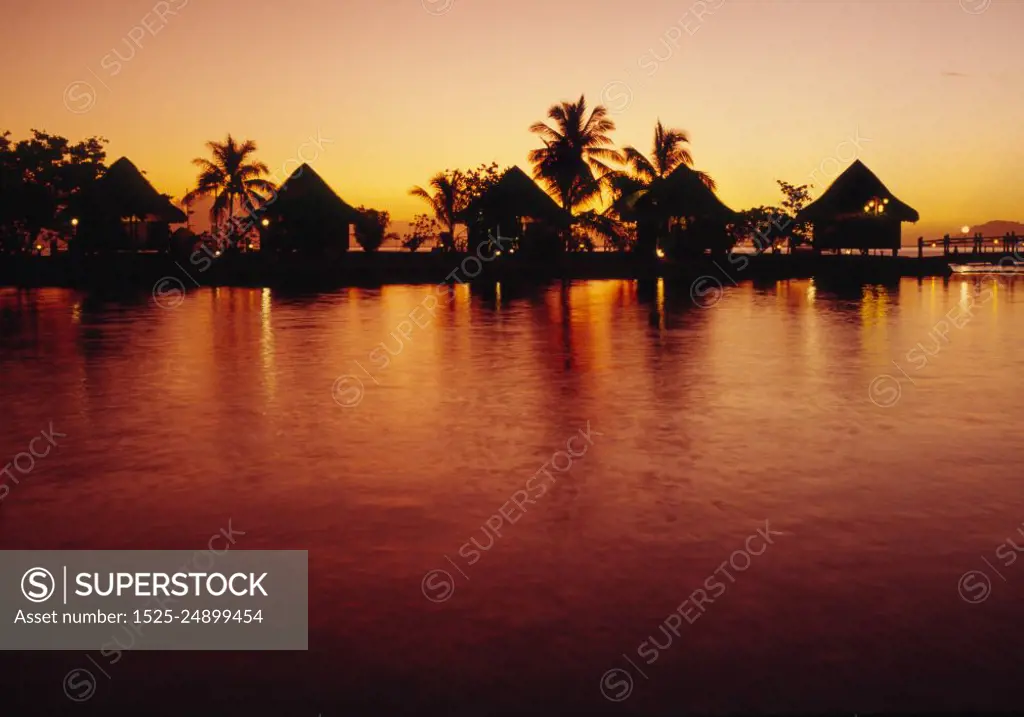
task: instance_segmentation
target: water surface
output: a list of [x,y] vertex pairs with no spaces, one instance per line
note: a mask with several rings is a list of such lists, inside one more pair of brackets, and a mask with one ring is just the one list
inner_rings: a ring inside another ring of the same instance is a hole
[[[170,712],[200,704],[223,713],[336,714],[373,705],[392,711],[439,708],[457,713],[525,709],[661,712],[1010,708],[1024,705],[1019,676],[1024,565],[999,564],[995,551],[1024,521],[1021,417],[1024,392],[1024,283],[928,278],[884,286],[824,286],[807,280],[732,287],[709,309],[694,308],[688,286],[623,282],[444,290],[431,315],[435,286],[402,286],[307,296],[228,288],[198,290],[168,310],[148,298],[105,299],[68,290],[0,291],[0,459],[10,461],[49,423],[66,436],[0,502],[0,545],[6,549],[198,549],[230,522],[241,549],[307,549],[311,558],[309,653],[129,653],[110,666],[98,652],[5,656],[4,683],[14,707],[76,713],[132,708]],[[774,540],[648,665],[637,650],[651,636],[666,644],[661,625],[768,521]],[[574,435],[590,426],[593,445],[495,536],[483,528]],[[106,668],[93,699],[80,706],[65,699],[60,680],[92,658]],[[621,704],[604,699],[599,684],[608,670],[625,670],[635,689]],[[991,576],[991,595],[976,604],[963,599],[957,583],[971,569]],[[472,565],[460,549],[474,538],[482,547]],[[423,578],[440,569],[453,578],[449,586]]]

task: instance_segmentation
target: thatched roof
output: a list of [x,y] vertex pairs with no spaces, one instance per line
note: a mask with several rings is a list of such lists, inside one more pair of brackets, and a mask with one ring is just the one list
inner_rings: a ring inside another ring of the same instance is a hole
[[819,198],[798,213],[797,220],[810,222],[832,220],[845,217],[865,217],[865,205],[875,199],[889,200],[882,216],[908,222],[917,222],[920,217],[917,211],[895,197],[873,172],[864,165],[859,159],[846,169]]
[[126,158],[122,157],[112,164],[98,182],[96,189],[98,203],[122,217],[134,216],[146,221],[160,221],[172,223],[186,222],[186,216],[182,210],[172,204],[168,197],[159,193],[132,162]]
[[644,193],[636,205],[653,204],[672,217],[695,217],[729,223],[737,218],[736,212],[724,204],[711,189],[704,184],[697,172],[684,165],[680,165],[661,181],[655,182],[649,191]]
[[483,195],[475,199],[460,215],[460,219],[473,222],[478,216],[493,217],[514,216],[546,221],[556,224],[566,224],[570,219],[570,215],[557,204],[551,197],[516,165],[507,170],[497,182]]
[[272,219],[278,219],[291,215],[298,217],[306,213],[313,212],[321,219],[336,220],[342,223],[352,223],[359,212],[339,197],[321,177],[307,164],[303,164],[290,175],[278,190],[275,198],[266,206],[265,213]]

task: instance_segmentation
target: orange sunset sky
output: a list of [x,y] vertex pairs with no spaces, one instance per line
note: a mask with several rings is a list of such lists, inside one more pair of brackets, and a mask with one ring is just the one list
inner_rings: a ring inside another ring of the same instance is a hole
[[259,142],[260,156],[282,180],[301,153],[347,202],[389,210],[396,221],[426,210],[406,192],[439,170],[490,162],[527,167],[526,153],[540,143],[527,129],[553,102],[585,94],[592,105],[602,100],[614,114],[616,143],[648,148],[656,119],[690,132],[695,165],[716,177],[721,198],[734,209],[779,202],[775,179],[815,184],[814,197],[857,155],[877,172],[895,194],[921,211],[922,222],[905,227],[905,237],[932,236],[992,219],[1024,221],[1024,2],[1005,0],[836,1],[674,0],[298,0],[242,3],[225,0],[45,0],[6,4],[0,58],[6,70],[0,124],[20,139],[33,127],[79,139],[96,133],[109,138],[109,160],[128,155],[161,191],[180,197],[196,176],[189,160],[204,153],[204,141],[232,134]]

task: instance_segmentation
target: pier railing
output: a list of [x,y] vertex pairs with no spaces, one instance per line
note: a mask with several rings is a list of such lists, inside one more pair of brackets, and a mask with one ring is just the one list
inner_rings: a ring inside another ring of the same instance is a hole
[[941,246],[944,256],[981,255],[1005,255],[1018,254],[1018,250],[1024,254],[1024,237],[1019,237],[1014,233],[1008,233],[1002,236],[985,236],[980,232],[975,234],[955,236],[947,234],[940,240],[926,242],[923,237],[918,239],[918,257],[923,258],[925,246],[937,247]]

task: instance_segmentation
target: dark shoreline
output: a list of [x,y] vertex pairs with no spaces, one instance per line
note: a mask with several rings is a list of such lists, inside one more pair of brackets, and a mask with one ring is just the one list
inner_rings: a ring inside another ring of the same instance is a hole
[[780,280],[819,277],[872,283],[891,281],[902,277],[943,276],[950,274],[946,257],[841,256],[804,254],[770,254],[691,258],[683,265],[642,263],[633,255],[617,253],[583,253],[562,255],[550,263],[528,262],[514,256],[483,263],[469,254],[351,253],[333,261],[281,260],[258,254],[227,255],[211,263],[191,264],[188,258],[164,254],[115,253],[82,257],[9,257],[0,262],[0,286],[28,288],[52,287],[128,289],[153,288],[163,281],[165,289],[217,286],[324,289],[405,284],[467,283],[475,281],[546,282],[554,280],[657,279],[688,281],[703,277],[728,285],[746,280]]

